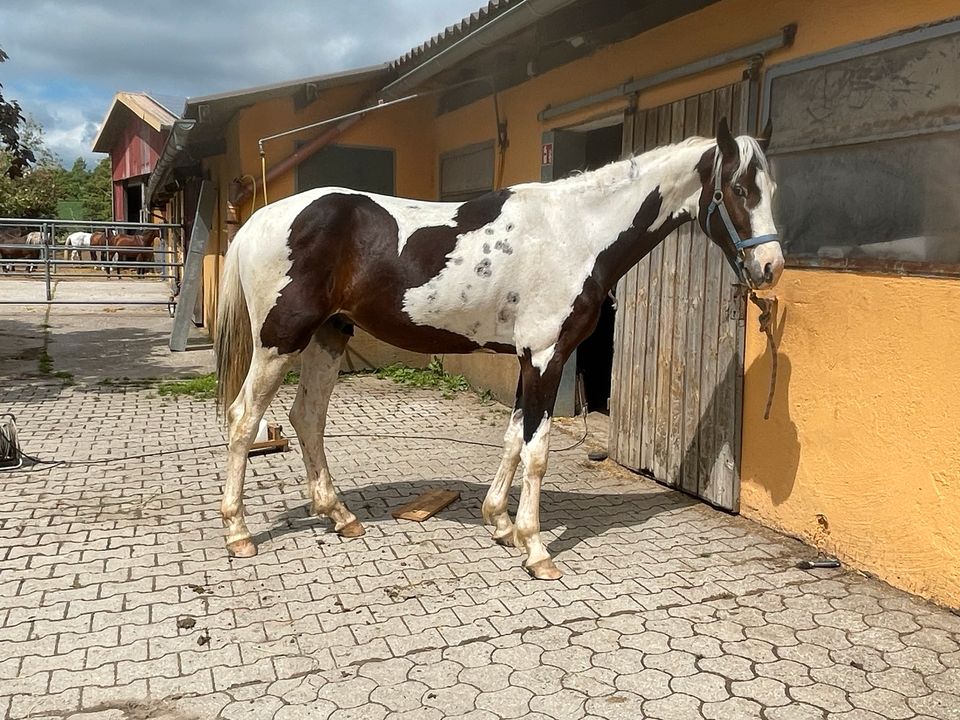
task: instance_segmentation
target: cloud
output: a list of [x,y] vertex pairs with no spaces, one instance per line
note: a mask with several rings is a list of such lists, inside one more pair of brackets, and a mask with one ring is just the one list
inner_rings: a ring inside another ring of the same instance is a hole
[[88,159],[97,159],[89,150],[90,128],[99,126],[115,92],[125,90],[183,97],[210,94],[390,61],[479,8],[485,0],[389,0],[254,2],[250,0],[170,0],[160,5],[115,2],[111,0],[5,0],[0,7],[1,45],[11,58],[0,66],[0,79],[7,97],[18,99],[25,110],[43,124],[48,142],[69,165],[78,154]]

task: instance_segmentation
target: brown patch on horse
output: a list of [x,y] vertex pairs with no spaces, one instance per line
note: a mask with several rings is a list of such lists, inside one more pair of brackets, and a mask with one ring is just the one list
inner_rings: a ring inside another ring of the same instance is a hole
[[[390,212],[366,195],[332,193],[317,199],[305,208],[292,222],[287,244],[290,249],[289,283],[283,288],[274,307],[269,312],[260,331],[263,347],[275,347],[282,355],[304,349],[316,329],[336,313],[384,341],[415,352],[468,353],[481,348],[479,344],[456,333],[414,323],[402,309],[404,292],[427,282],[442,270],[460,235],[478,229],[498,218],[511,191],[503,190],[464,203],[456,213],[454,226],[430,226],[413,231],[398,256],[398,224]],[[497,352],[513,352],[511,345],[486,346]]]

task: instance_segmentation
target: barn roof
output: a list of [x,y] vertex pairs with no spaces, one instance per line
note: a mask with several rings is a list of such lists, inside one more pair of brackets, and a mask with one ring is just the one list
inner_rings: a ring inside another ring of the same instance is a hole
[[160,159],[148,182],[146,194],[151,201],[170,181],[173,171],[178,167],[189,165],[206,156],[225,152],[224,132],[230,120],[239,110],[267,100],[289,97],[307,103],[321,92],[339,87],[368,82],[377,87],[391,75],[390,67],[387,63],[347,71],[296,79],[285,82],[190,98],[185,101],[182,117],[176,120],[162,151]]
[[390,63],[390,67],[402,74],[412,67],[421,63],[436,55],[462,38],[471,34],[523,0],[490,0],[487,4],[456,23],[446,28],[419,45],[406,52],[400,57]]
[[158,132],[171,127],[178,116],[157,99],[146,93],[134,92],[118,92],[114,97],[92,146],[94,152],[110,153],[124,126],[129,120],[129,114],[131,113]]

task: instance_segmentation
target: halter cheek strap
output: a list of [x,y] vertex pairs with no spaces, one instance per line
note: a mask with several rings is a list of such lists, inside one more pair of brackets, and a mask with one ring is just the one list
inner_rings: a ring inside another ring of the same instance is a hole
[[735,258],[723,253],[742,284],[748,285],[743,262],[743,251],[748,248],[754,247],[771,242],[778,242],[779,238],[778,233],[766,234],[745,239],[741,239],[730,217],[725,205],[722,191],[716,190],[708,207],[706,225],[708,233],[713,212],[718,212],[736,251]]

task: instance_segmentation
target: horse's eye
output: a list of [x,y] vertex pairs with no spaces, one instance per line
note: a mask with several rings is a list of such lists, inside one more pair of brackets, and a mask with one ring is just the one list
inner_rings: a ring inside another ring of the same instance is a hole
[[746,197],[747,193],[746,189],[740,184],[734,184],[733,189],[736,196],[742,197]]

